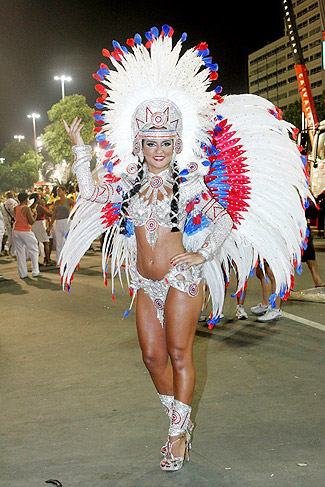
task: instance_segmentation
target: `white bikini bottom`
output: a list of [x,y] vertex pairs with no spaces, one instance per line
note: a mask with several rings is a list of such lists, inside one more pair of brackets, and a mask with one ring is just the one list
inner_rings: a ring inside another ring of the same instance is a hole
[[202,278],[202,270],[203,264],[194,265],[183,271],[184,264],[180,264],[175,266],[171,266],[169,271],[162,280],[152,280],[142,276],[137,269],[136,264],[130,268],[131,278],[131,286],[135,292],[136,291],[141,288],[150,297],[157,311],[157,316],[163,328],[164,322],[164,311],[167,294],[170,286],[175,288],[182,292],[187,293],[189,297],[194,297],[198,295],[199,291],[199,285]]

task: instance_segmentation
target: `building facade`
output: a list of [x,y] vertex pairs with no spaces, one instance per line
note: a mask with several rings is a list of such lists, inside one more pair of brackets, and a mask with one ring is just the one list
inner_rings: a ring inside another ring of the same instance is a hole
[[[290,104],[300,99],[292,52],[284,23],[284,36],[249,55],[248,60],[248,70],[249,92],[268,99],[284,111]],[[292,2],[305,63],[307,70],[314,100],[320,99],[325,88],[325,73],[323,69],[322,46],[322,32],[319,0],[295,0]]]

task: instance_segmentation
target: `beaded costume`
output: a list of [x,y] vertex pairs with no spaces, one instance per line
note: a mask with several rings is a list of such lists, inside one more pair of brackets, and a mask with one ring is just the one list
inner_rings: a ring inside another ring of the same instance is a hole
[[[103,62],[94,77],[99,81],[95,88],[99,93],[94,114],[98,126],[95,130],[101,151],[96,168],[97,183],[95,184],[89,168],[92,146],[74,146],[75,159],[73,170],[77,176],[81,196],[73,210],[70,230],[61,257],[61,277],[69,291],[74,270],[94,239],[105,233],[102,263],[105,283],[110,266],[114,296],[114,279],[118,274],[123,288],[122,265],[133,299],[140,286],[150,296],[157,309],[157,315],[163,325],[163,308],[169,285],[195,296],[201,279],[207,284],[212,300],[212,312],[208,323],[212,328],[219,318],[231,269],[235,269],[238,281],[237,293],[242,293],[257,264],[268,263],[276,279],[276,294],[269,299],[274,303],[278,293],[285,300],[293,284],[294,269],[301,270],[301,253],[308,237],[304,209],[310,196],[304,160],[290,135],[296,136],[295,127],[281,119],[280,111],[269,101],[254,95],[231,95],[222,97],[220,85],[212,90],[211,85],[217,78],[218,66],[212,60],[205,42],[181,54],[182,44],[186,39],[185,33],[174,47],[172,41],[173,29],[165,24],[161,32],[155,27],[146,33],[145,45],[139,33],[127,41],[128,48],[113,40],[113,53],[104,48],[103,53],[112,62],[112,70]],[[204,263],[184,271],[179,267],[170,270],[162,281],[152,281],[140,275],[136,266],[137,252],[134,226],[145,226],[147,242],[154,250],[161,225],[181,232],[184,249],[188,252],[199,252],[205,259]],[[169,170],[157,175],[150,174],[143,160],[142,147],[143,138],[173,139],[173,157]],[[173,189],[173,195],[169,197],[166,188]]]

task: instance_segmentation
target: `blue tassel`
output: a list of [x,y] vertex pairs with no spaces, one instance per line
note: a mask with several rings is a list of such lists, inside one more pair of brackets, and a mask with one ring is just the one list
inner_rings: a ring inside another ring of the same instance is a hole
[[163,33],[164,31],[165,36],[169,36],[168,35],[170,31],[170,26],[169,26],[166,24],[165,23],[162,27]]
[[136,33],[138,34],[135,34],[134,39],[135,44],[140,45],[142,44],[142,36],[141,38],[140,34]]
[[159,31],[157,27],[152,27],[151,30],[152,35],[157,38],[159,37]]
[[277,295],[278,294],[274,293],[270,295],[269,298],[269,303],[272,304],[277,299]]
[[117,48],[121,50],[121,46],[118,41],[113,40],[112,43],[112,44],[115,50],[116,47]]
[[131,310],[128,310],[124,312],[124,317],[127,317],[129,315],[130,311]]
[[182,43],[186,41],[187,37],[187,33],[184,32],[181,37],[181,41]]
[[152,40],[152,33],[149,31],[148,30],[145,34],[145,36],[148,41]]

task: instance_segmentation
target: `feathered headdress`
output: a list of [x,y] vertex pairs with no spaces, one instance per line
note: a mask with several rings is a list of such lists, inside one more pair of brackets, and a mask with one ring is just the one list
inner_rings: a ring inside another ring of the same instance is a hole
[[[186,169],[190,163],[198,162],[207,158],[202,147],[209,143],[209,137],[215,126],[215,105],[219,102],[221,88],[217,86],[216,91],[208,90],[212,81],[217,78],[218,65],[212,62],[206,43],[201,44],[180,55],[182,44],[186,39],[185,33],[173,48],[172,41],[173,30],[169,25],[164,25],[161,32],[155,27],[146,33],[147,43],[143,44],[139,34],[126,41],[131,51],[113,40],[113,53],[104,48],[102,53],[110,59],[114,69],[110,70],[106,64],[102,64],[94,77],[102,83],[95,86],[100,95],[96,105],[99,110],[94,113],[95,120],[99,123],[97,139],[104,151],[102,155],[111,165],[111,171],[116,177],[127,171],[127,167],[131,164],[137,163],[140,150],[139,138],[146,136],[140,131],[151,127],[170,129],[173,134],[179,170]],[[200,165],[201,173],[206,173],[207,169],[204,165]],[[106,149],[110,143],[109,153],[106,157]]]

